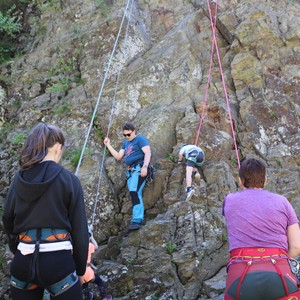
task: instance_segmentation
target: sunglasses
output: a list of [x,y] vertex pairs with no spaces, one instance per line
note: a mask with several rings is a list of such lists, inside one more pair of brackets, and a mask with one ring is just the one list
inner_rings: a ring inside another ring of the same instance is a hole
[[126,134],[123,133],[123,136],[126,137],[130,137],[132,133],[133,132]]

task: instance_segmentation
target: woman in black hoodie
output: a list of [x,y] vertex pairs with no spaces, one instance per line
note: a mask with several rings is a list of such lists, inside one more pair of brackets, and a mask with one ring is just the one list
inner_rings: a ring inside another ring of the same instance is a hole
[[11,291],[13,300],[42,300],[45,288],[50,293],[50,297],[56,300],[82,300],[82,294],[79,279],[85,272],[88,250],[88,232],[83,193],[80,182],[76,176],[58,164],[63,154],[65,138],[60,128],[40,122],[31,132],[24,144],[19,161],[21,169],[17,172],[9,190],[4,209],[3,220],[4,228],[8,236],[10,250],[15,254],[11,266]]

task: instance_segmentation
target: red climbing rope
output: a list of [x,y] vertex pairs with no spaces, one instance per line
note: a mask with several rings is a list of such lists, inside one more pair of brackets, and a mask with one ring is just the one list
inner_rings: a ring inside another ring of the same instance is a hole
[[[202,111],[198,128],[197,136],[196,138],[195,145],[199,144],[198,143],[199,138],[202,125],[204,117],[205,109],[208,96],[208,93],[211,80],[211,75],[213,62],[214,48],[215,44],[212,40],[211,52],[210,57],[210,63],[208,73],[208,77],[205,90],[205,94],[203,102]],[[213,27],[213,31],[215,31],[216,25],[217,7],[216,5],[214,20]]]
[[210,84],[212,67],[214,51],[215,48],[218,60],[219,68],[221,76],[224,93],[227,105],[228,112],[232,134],[238,165],[238,168],[240,168],[240,163],[238,149],[235,134],[232,117],[230,107],[224,76],[222,65],[216,38],[216,30],[217,10],[218,4],[217,0],[215,0],[215,9],[214,20],[213,20],[210,3],[210,0],[207,0],[208,9],[209,13],[212,30],[212,43],[210,61],[207,84],[206,85],[205,95],[203,103],[202,112],[200,119],[197,135],[195,143],[197,146],[201,129],[203,121],[205,108],[207,100],[209,86]]

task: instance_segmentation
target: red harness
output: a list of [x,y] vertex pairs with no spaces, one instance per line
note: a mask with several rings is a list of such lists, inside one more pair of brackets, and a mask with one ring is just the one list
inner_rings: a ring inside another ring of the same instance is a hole
[[[287,253],[283,249],[275,248],[238,248],[240,249],[235,249],[230,252],[230,258],[227,264],[227,270],[231,265],[238,264],[240,267],[241,262],[245,267],[243,271],[241,277],[240,274],[241,270],[237,265],[232,271],[231,269],[232,276],[228,278],[228,282],[227,286],[231,286],[231,284],[240,276],[240,278],[237,289],[236,296],[236,300],[240,299],[239,298],[241,286],[251,266],[251,271],[273,271],[275,267],[275,269],[281,278],[286,292],[286,296],[277,300],[300,300],[300,292],[299,290],[294,293],[290,294],[287,285],[286,281],[283,274],[292,273],[290,266],[288,262],[290,258]],[[228,300],[233,299],[226,294],[224,300]],[[297,287],[298,283],[295,276],[295,280],[294,282]],[[259,264],[255,264],[256,262],[260,262]]]

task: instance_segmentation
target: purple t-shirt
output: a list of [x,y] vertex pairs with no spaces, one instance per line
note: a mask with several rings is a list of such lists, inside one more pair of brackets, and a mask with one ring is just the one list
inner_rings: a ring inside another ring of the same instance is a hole
[[224,200],[223,205],[223,214],[226,220],[228,231],[229,245],[230,251],[237,248],[252,247],[270,247],[288,250],[287,231],[288,226],[298,223],[298,219],[294,210],[290,203],[285,197],[278,194],[272,193],[266,190],[252,189],[245,189],[245,190],[227,195]]

